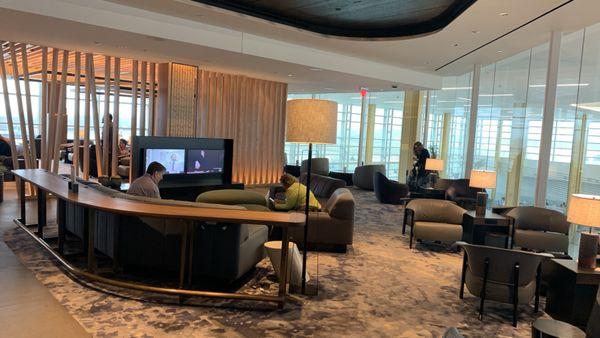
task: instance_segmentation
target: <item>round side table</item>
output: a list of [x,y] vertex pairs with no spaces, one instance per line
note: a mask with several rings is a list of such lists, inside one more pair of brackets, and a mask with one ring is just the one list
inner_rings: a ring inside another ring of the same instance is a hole
[[540,318],[535,321],[532,326],[532,338],[585,338],[586,334],[582,330],[577,327],[572,325],[565,322],[560,321],[551,319],[546,319]]
[[[287,271],[289,284],[300,287],[302,279],[302,257],[299,252],[298,248],[295,243],[289,241],[288,262],[288,267]],[[264,246],[271,261],[274,270],[279,278],[281,278],[280,271],[281,253],[282,241],[271,241],[265,243]],[[306,281],[309,281],[308,270],[306,273]]]

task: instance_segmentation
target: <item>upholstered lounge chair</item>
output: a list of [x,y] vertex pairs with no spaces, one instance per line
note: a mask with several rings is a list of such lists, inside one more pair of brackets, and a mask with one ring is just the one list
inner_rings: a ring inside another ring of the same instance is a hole
[[535,296],[534,309],[538,313],[542,260],[552,258],[552,255],[527,252],[518,250],[505,249],[487,246],[468,244],[464,242],[456,243],[464,249],[464,254],[459,297],[463,299],[465,283],[470,293],[480,298],[479,317],[483,320],[485,300],[490,300],[513,304],[513,326],[517,327],[517,315],[518,305],[528,304]]
[[505,215],[514,219],[514,225],[512,237],[514,246],[530,250],[568,254],[569,237],[568,237],[570,225],[567,221],[565,215],[557,211],[548,209],[530,206],[524,206],[520,207],[516,207],[506,211]]
[[396,181],[390,180],[381,172],[375,172],[374,182],[374,190],[375,196],[380,203],[389,204],[399,205],[407,203],[409,195],[410,194],[408,185],[400,183]]
[[385,173],[385,165],[379,164],[372,165],[365,165],[356,167],[353,175],[353,182],[355,186],[361,189],[368,190],[373,190],[374,188],[373,183],[374,173],[377,172]]
[[[411,228],[410,242],[409,247],[412,249],[413,239],[436,241],[449,243],[453,243],[462,239],[462,227],[463,215],[467,211],[450,201],[430,199],[417,199],[409,202],[406,207],[405,212]],[[403,234],[404,234],[406,224],[403,224]]]
[[[311,168],[311,174],[315,174],[324,176],[328,176],[330,170],[329,167],[329,159],[327,158],[313,158],[311,162],[312,163]],[[306,173],[308,168],[308,160],[302,160],[300,171],[302,175],[302,173]]]

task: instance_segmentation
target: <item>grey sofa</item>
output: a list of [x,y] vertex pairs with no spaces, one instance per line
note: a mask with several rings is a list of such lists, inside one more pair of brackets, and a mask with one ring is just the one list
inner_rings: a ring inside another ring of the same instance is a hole
[[[123,268],[138,271],[151,271],[159,273],[174,273],[178,271],[181,252],[182,238],[181,234],[184,226],[193,226],[193,235],[194,245],[191,253],[192,261],[192,281],[216,281],[229,283],[237,279],[253,268],[264,256],[263,244],[267,241],[268,229],[263,225],[216,223],[184,220],[126,216],[99,211],[94,214],[96,225],[96,234],[95,249],[113,259]],[[129,195],[98,185],[90,185],[88,187],[117,198],[130,199],[161,205],[174,205],[217,208],[227,210],[244,210],[243,206],[224,205],[157,199]],[[80,238],[85,238],[85,229],[83,225],[84,210],[79,206],[67,203],[60,203],[58,207],[59,223],[69,232]]]
[[[329,158],[312,158],[311,165],[311,174],[315,174],[324,176],[328,175],[330,171],[329,164]],[[308,168],[308,160],[303,160],[300,169],[300,173],[306,173]]]
[[[326,203],[327,201],[337,189],[344,188],[346,187],[346,182],[342,180],[326,176],[311,174],[311,180],[310,189],[322,205]],[[300,183],[306,185],[307,175],[306,173],[302,173],[299,179]]]
[[490,300],[513,304],[513,326],[517,327],[517,315],[518,305],[530,303],[531,299],[535,297],[534,309],[536,313],[539,308],[539,296],[542,260],[552,258],[552,255],[534,253],[517,250],[505,249],[487,246],[468,244],[464,242],[456,243],[464,249],[464,255],[459,298],[463,299],[465,283],[470,293],[481,298],[479,312],[481,320],[483,318],[485,300]]
[[381,203],[399,205],[407,203],[410,193],[408,185],[400,183],[396,181],[390,180],[381,172],[375,172],[374,183],[374,191],[376,199]]
[[[309,250],[318,250],[340,252],[346,252],[347,246],[353,243],[354,214],[355,206],[355,201],[351,192],[345,188],[340,188],[335,191],[324,206],[322,211],[309,213],[309,223],[308,242]],[[304,229],[299,227],[289,228],[289,232],[292,241],[301,245],[304,241]]]
[[356,166],[353,176],[353,182],[356,187],[366,190],[373,190],[374,186],[373,181],[375,172],[380,172],[385,174],[385,165],[381,164],[374,164],[370,165]]
[[[462,227],[463,217],[466,210],[457,205],[453,202],[444,200],[426,199],[417,199],[409,202],[406,207],[405,212],[408,214],[406,218],[411,227],[410,242],[409,247],[412,248],[413,243],[413,239],[422,240],[426,240],[453,243],[462,239]],[[406,230],[403,225],[403,233]]]
[[504,208],[503,213],[514,220],[512,239],[513,246],[531,250],[557,253],[568,254],[569,238],[569,231],[570,225],[567,221],[565,215],[559,212],[554,210],[530,206],[520,206],[522,207]]

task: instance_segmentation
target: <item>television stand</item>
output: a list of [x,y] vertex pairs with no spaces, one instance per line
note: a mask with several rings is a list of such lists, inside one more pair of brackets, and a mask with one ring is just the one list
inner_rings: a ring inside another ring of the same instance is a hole
[[[168,199],[194,202],[199,194],[208,191],[226,189],[235,189],[244,190],[244,183],[235,183],[199,182],[165,182],[164,185],[162,181],[159,185],[160,194],[162,199]],[[129,187],[130,183],[123,183],[120,188],[121,192],[126,192]]]

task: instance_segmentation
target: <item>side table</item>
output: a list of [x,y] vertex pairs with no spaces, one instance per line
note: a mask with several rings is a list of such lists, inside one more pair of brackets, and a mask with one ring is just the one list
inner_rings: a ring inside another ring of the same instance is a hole
[[548,338],[552,337],[565,338],[585,338],[586,334],[580,329],[574,326],[567,323],[551,319],[539,318],[533,323],[532,328],[532,338]]
[[600,283],[600,269],[591,270],[579,268],[576,260],[562,259],[552,259],[548,266],[547,277],[547,294],[545,312],[549,314],[552,318],[563,321],[579,327],[585,328],[588,322],[597,294]]
[[508,217],[494,213],[488,210],[484,216],[477,216],[475,211],[471,210],[466,212],[463,217],[463,233],[462,240],[470,244],[485,245],[486,243],[486,237],[491,234],[505,237],[504,247],[508,248],[511,224],[511,219]]

